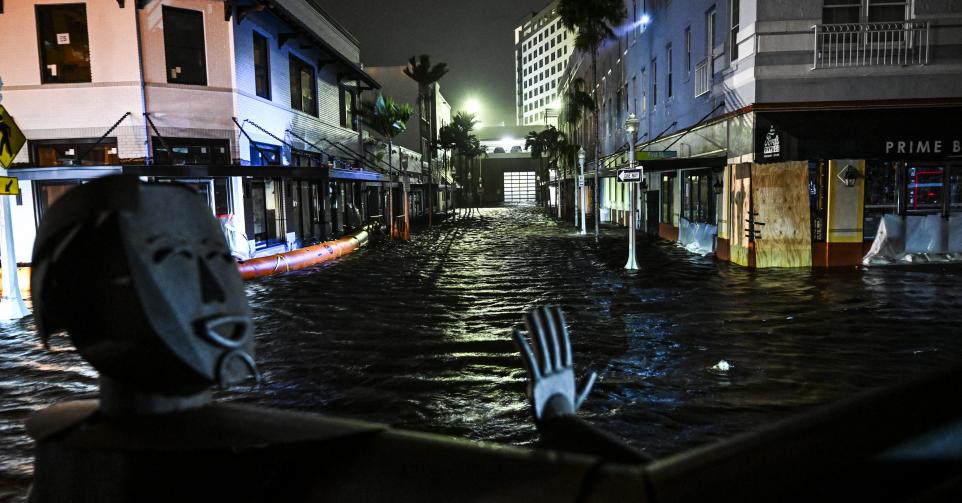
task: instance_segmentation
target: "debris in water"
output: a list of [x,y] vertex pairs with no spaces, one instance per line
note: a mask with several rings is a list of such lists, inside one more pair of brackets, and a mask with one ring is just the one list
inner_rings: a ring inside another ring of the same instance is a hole
[[730,371],[729,370],[734,367],[728,362],[724,360],[720,360],[719,362],[712,367],[712,370],[724,372]]

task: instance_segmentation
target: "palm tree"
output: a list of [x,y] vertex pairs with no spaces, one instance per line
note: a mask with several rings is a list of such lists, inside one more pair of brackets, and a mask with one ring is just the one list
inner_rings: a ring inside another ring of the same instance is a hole
[[[619,26],[625,22],[627,15],[623,0],[559,0],[558,13],[564,27],[569,30],[576,30],[575,43],[576,49],[582,52],[591,52],[592,76],[593,101],[597,104],[597,57],[599,49],[604,42],[615,38],[614,28]],[[600,239],[599,230],[598,207],[599,203],[598,176],[600,153],[599,124],[600,118],[596,111],[595,116],[594,145],[595,172],[594,176],[595,186],[593,199],[595,219],[595,232],[596,242]]]
[[573,130],[582,120],[587,111],[595,112],[595,101],[591,94],[585,91],[586,84],[582,78],[577,78],[572,81],[567,90],[562,96],[562,102],[561,121],[569,126],[569,130]]
[[[393,152],[393,139],[405,131],[407,123],[413,114],[413,110],[410,104],[396,102],[393,98],[383,96],[380,92],[375,100],[366,100],[361,103],[359,115],[363,123],[376,133],[388,141],[388,166],[394,169],[392,160]],[[393,188],[388,191],[388,201],[387,205],[390,233],[392,237],[396,235],[393,214]],[[407,199],[405,190],[404,210],[405,230],[407,230],[409,222],[407,208]],[[398,168],[391,174],[392,178],[399,172]]]
[[461,158],[462,162],[455,165],[455,177],[463,188],[469,188],[467,183],[471,162],[485,152],[476,135],[471,134],[477,123],[475,115],[467,112],[459,111],[454,116],[451,124],[442,127],[439,133],[439,145],[446,149],[451,149],[457,152]]
[[[421,55],[417,58],[413,56],[408,60],[408,66],[403,71],[405,75],[417,82],[418,86],[418,106],[420,131],[423,145],[423,138],[428,137],[430,142],[428,148],[422,154],[427,154],[427,160],[430,166],[433,159],[432,151],[435,140],[433,119],[425,119],[426,109],[426,103],[433,98],[433,84],[437,83],[449,71],[445,63],[439,63],[431,66],[429,55]],[[429,206],[428,219],[428,225],[432,225],[432,218],[434,211],[434,196],[432,188],[433,176],[429,170],[428,189],[428,202]],[[424,128],[429,128],[427,135]]]

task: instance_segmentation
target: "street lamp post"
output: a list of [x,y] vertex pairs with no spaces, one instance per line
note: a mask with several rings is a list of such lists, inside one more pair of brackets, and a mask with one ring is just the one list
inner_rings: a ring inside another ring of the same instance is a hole
[[[636,210],[637,188],[638,182],[631,182],[629,190],[630,194],[629,211],[629,227],[628,231],[629,241],[629,254],[625,269],[630,270],[638,270],[639,268],[636,257]],[[629,169],[634,169],[635,165],[635,147],[640,121],[632,112],[625,122],[624,127],[629,144]]]
[[580,168],[580,176],[578,181],[578,185],[580,209],[581,229],[580,234],[585,235],[587,234],[586,220],[586,204],[584,184],[584,173],[586,153],[583,147],[580,147],[578,153],[578,160]]

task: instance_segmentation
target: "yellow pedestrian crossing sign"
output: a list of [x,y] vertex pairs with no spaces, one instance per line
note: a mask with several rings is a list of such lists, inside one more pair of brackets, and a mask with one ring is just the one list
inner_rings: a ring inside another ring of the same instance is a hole
[[0,195],[19,195],[20,193],[18,182],[18,179],[14,177],[4,177],[0,176]]
[[8,168],[12,164],[14,159],[26,141],[22,132],[2,105],[0,105],[0,163],[4,168]]

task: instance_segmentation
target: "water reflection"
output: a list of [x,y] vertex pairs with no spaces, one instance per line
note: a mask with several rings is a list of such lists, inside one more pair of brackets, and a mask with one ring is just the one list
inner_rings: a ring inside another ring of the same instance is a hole
[[[958,357],[961,343],[954,334],[962,318],[962,271],[948,268],[825,271],[793,270],[750,271],[689,254],[664,242],[639,240],[639,272],[631,275],[622,269],[628,246],[624,230],[604,231],[600,245],[546,219],[531,208],[484,209],[483,218],[441,225],[414,236],[410,243],[379,245],[317,268],[247,284],[257,329],[257,359],[265,381],[259,389],[221,393],[221,398],[390,423],[399,426],[499,442],[526,444],[537,438],[524,399],[524,376],[508,333],[527,308],[546,303],[563,305],[570,323],[577,368],[598,370],[600,379],[583,412],[590,420],[654,455],[661,456],[753,428],[792,413],[939,366]],[[53,353],[41,350],[31,319],[0,329],[0,490],[21,495],[29,479],[30,444],[20,424],[31,412],[54,402],[94,391],[95,375],[61,339],[55,339]],[[727,372],[711,370],[721,359],[732,364]]]

